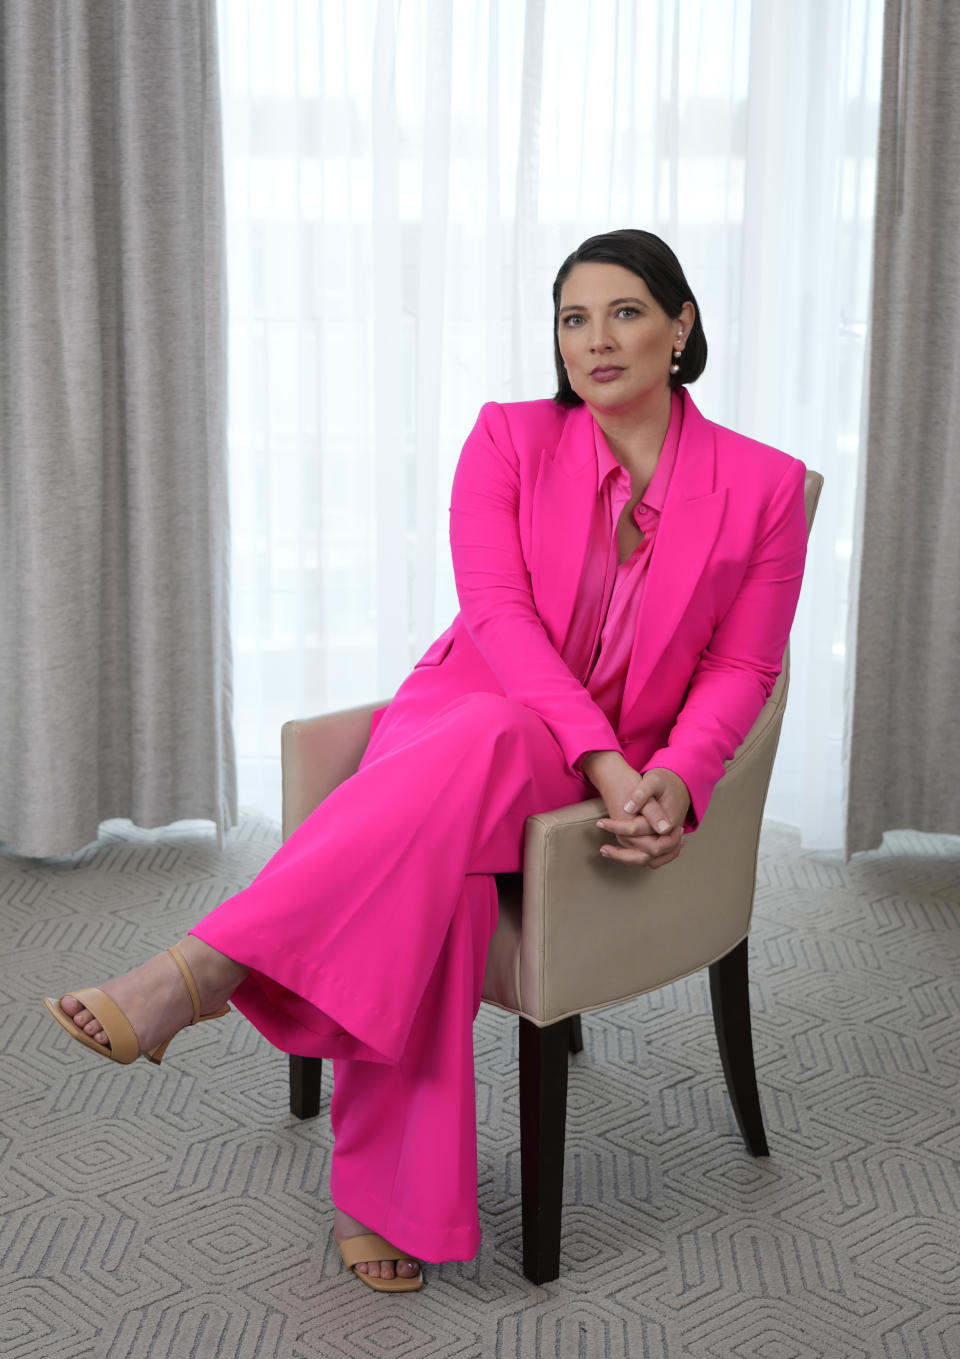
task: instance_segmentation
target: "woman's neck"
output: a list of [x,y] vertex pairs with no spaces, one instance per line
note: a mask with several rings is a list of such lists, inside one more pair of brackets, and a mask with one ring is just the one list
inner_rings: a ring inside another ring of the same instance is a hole
[[667,388],[641,409],[625,411],[591,409],[613,455],[630,474],[634,491],[644,490],[652,477],[669,428],[672,409],[672,392]]

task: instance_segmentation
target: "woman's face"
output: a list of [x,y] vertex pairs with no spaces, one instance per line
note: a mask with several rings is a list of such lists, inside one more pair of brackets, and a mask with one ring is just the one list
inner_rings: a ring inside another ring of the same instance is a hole
[[562,286],[558,316],[558,345],[572,389],[591,408],[614,412],[641,409],[668,388],[673,348],[683,349],[693,322],[693,305],[686,302],[678,319],[671,318],[655,300],[642,279],[627,269],[613,263],[583,262],[574,266]]

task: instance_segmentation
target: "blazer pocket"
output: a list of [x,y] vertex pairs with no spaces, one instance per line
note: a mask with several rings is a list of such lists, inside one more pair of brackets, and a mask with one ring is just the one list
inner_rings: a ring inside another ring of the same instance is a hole
[[451,627],[438,637],[415,665],[414,669],[430,666],[437,666],[443,661],[451,649],[453,641],[453,628]]

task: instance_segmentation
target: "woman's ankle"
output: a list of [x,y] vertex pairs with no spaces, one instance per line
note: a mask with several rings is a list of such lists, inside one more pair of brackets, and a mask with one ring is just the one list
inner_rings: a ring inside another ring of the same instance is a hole
[[195,935],[189,933],[177,946],[192,972],[201,998],[203,1010],[219,1008],[248,975],[249,968],[236,962]]

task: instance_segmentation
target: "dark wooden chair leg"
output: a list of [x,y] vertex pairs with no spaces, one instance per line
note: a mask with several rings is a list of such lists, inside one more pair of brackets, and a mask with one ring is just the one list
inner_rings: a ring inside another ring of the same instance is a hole
[[301,1120],[314,1117],[319,1113],[321,1088],[322,1062],[320,1058],[290,1055],[289,1060],[290,1094],[290,1111]]
[[769,1155],[758,1093],[752,1039],[749,1002],[747,942],[745,938],[737,947],[709,968],[711,996],[714,1020],[724,1075],[738,1125],[750,1152],[755,1156]]
[[519,1052],[523,1274],[538,1285],[556,1279],[559,1274],[568,1059],[571,1037],[568,1019],[540,1029],[522,1017],[519,1021]]
[[583,1050],[582,1024],[580,1015],[575,1015],[570,1017],[569,1022],[570,1031],[569,1046],[570,1053],[576,1054]]

